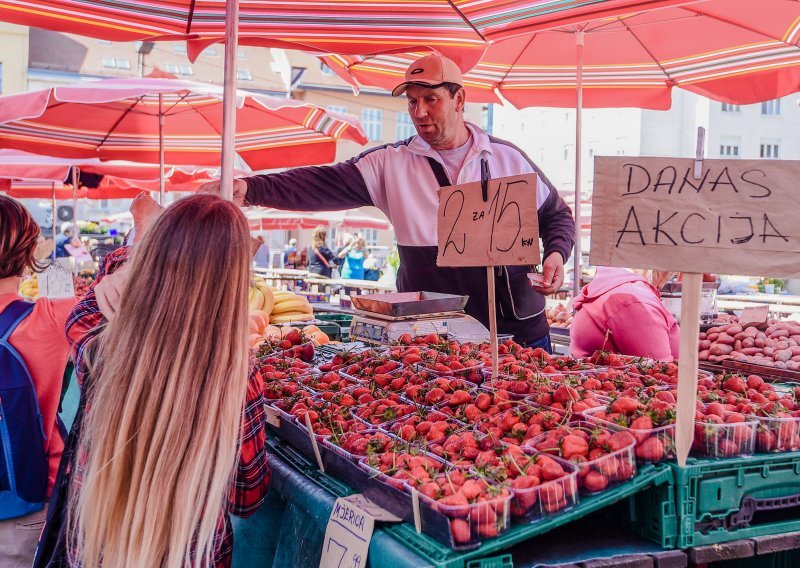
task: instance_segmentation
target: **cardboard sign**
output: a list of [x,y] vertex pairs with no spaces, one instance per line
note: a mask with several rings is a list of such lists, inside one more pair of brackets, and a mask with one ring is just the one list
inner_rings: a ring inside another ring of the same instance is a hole
[[488,180],[487,201],[483,200],[481,182],[475,182],[442,188],[439,192],[438,225],[438,266],[494,266],[539,264],[540,260],[537,205],[536,201],[537,185],[536,173]]
[[376,520],[391,522],[398,522],[402,520],[373,504],[359,494],[337,498],[330,516],[323,541],[320,568],[365,568],[371,538]]
[[700,273],[763,275],[789,277],[800,277],[800,263],[796,254],[800,249],[800,233],[797,229],[796,220],[800,207],[800,193],[797,189],[797,181],[800,177],[800,161],[748,160],[704,160],[701,179],[694,178],[694,159],[610,157],[597,157],[595,167],[590,263],[594,265],[645,268]]
[[50,298],[74,298],[75,294],[73,276],[71,271],[65,270],[61,265],[51,265],[38,275],[37,278],[40,296]]
[[757,305],[745,307],[742,314],[739,318],[739,322],[743,327],[747,325],[759,325],[767,322],[769,315],[769,305]]

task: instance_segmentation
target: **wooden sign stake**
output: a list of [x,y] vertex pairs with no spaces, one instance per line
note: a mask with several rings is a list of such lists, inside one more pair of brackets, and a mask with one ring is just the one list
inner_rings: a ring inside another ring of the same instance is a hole
[[325,471],[323,463],[316,438],[313,429],[309,414],[307,411],[304,416],[305,418],[305,423],[307,427],[315,456],[320,471],[324,473]]
[[[683,273],[682,284],[679,353],[678,388],[676,416],[676,453],[679,466],[684,467],[693,442],[698,380],[698,357],[699,329],[702,295],[702,273]],[[703,150],[705,131],[704,127],[698,127],[698,133],[694,177],[697,181],[702,178],[703,162]]]
[[498,374],[498,344],[495,299],[495,285],[494,270],[492,266],[486,267],[487,273],[488,303],[490,331],[491,359],[492,364],[491,368],[492,372],[491,377],[492,385]]
[[418,534],[421,534],[422,530],[421,525],[421,520],[419,498],[419,494],[418,490],[414,487],[411,488],[412,500],[412,508],[414,520],[415,529]]

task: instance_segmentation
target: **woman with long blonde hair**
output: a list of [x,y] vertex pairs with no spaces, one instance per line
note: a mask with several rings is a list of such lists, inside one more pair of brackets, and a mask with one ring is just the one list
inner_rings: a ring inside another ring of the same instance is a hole
[[312,244],[308,252],[308,271],[326,277],[331,277],[333,268],[337,265],[337,260],[336,255],[326,246],[327,232],[326,226],[318,226],[313,230],[312,237]]
[[249,269],[252,256],[246,219],[235,204],[211,195],[196,195],[180,200],[164,211],[144,234],[137,228],[137,243],[126,265],[126,249],[108,258],[107,271],[75,311],[67,327],[73,341],[78,373],[87,391],[86,413],[79,438],[76,465],[70,482],[67,517],[69,566],[116,568],[176,568],[186,566],[230,566],[233,536],[227,513],[251,514],[267,494],[268,470],[265,451],[262,379],[256,370],[249,371],[247,332]]

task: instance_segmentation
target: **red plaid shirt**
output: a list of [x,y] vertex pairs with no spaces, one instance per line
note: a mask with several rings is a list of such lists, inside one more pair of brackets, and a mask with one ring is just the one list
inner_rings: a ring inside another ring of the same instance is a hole
[[[219,568],[228,568],[231,564],[233,549],[233,534],[228,513],[240,516],[249,516],[258,508],[266,497],[270,475],[265,447],[265,429],[266,421],[263,396],[263,380],[256,365],[251,365],[243,417],[242,431],[239,440],[240,452],[230,489],[227,511],[221,512],[214,540],[214,567]],[[78,384],[82,385],[87,373],[86,350],[92,339],[101,332],[106,321],[96,301],[94,286],[105,276],[114,272],[127,262],[129,249],[123,247],[106,256],[95,281],[88,292],[72,311],[66,323],[67,336],[71,346]],[[77,466],[72,476],[72,483],[81,484],[83,472],[82,461],[79,457]]]

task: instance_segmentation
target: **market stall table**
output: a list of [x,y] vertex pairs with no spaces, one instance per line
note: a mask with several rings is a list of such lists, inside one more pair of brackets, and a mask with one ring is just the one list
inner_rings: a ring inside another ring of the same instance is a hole
[[[504,562],[491,565],[506,566],[525,567],[550,568],[595,568],[604,567],[673,568],[702,565],[712,562],[760,557],[766,566],[770,565],[766,555],[796,551],[800,546],[800,532],[751,538],[719,544],[692,547],[684,550],[666,550],[597,516],[590,517],[554,530],[534,539],[520,543],[505,551],[487,555],[490,559],[501,558]],[[318,566],[327,521],[336,499],[334,492],[342,494],[351,493],[345,484],[323,487],[332,480],[296,468],[283,456],[270,454],[270,464],[272,476],[270,494],[255,516],[248,519],[233,518],[235,537],[234,568],[250,568],[254,566]],[[431,565],[426,560],[404,545],[384,525],[376,529],[371,542],[366,566],[389,568],[417,567]],[[723,568],[725,563],[714,565]]]
[[266,280],[271,281],[272,285],[279,288],[282,282],[287,282],[291,283],[306,279],[310,273],[306,270],[269,268],[255,268],[254,272],[264,277]]

